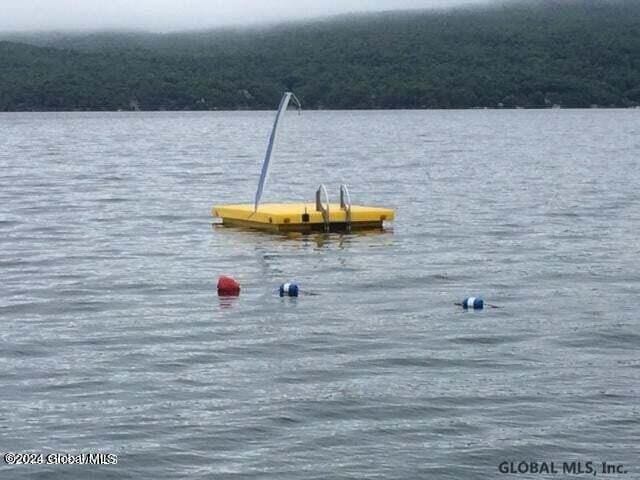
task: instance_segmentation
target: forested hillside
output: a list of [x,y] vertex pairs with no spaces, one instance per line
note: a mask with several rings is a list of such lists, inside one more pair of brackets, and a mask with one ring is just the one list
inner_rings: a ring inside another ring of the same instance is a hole
[[0,35],[0,111],[44,110],[197,109],[275,108],[283,90],[292,88],[307,108],[412,108],[541,107],[556,105],[567,107],[609,106],[624,107],[640,105],[640,1],[575,0],[512,4],[466,10],[402,12],[350,16],[250,29],[165,34],[127,33]]

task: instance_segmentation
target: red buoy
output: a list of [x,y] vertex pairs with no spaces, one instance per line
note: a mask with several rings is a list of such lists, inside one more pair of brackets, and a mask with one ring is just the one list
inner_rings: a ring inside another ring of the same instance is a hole
[[224,276],[220,276],[218,280],[217,291],[219,296],[239,296],[240,292],[240,286],[238,282],[234,279],[230,277]]

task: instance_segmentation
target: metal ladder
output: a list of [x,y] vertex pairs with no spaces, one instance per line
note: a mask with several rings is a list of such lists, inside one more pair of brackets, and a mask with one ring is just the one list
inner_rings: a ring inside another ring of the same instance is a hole
[[[320,211],[322,213],[325,233],[330,231],[330,203],[326,187],[321,183],[316,192],[316,211]],[[351,200],[349,191],[346,184],[340,184],[340,209],[345,211],[345,229],[347,233],[351,233],[352,227],[352,223]],[[322,198],[324,195],[324,203],[323,205]]]

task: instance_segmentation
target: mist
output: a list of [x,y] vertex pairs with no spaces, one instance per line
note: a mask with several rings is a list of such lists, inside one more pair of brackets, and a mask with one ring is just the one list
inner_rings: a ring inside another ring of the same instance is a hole
[[344,0],[338,1],[316,0],[97,0],[2,0],[0,16],[0,31],[9,32],[67,30],[101,30],[108,29],[143,30],[158,32],[199,29],[224,26],[248,25],[326,16],[344,13],[407,9],[443,8],[487,3],[487,0]]

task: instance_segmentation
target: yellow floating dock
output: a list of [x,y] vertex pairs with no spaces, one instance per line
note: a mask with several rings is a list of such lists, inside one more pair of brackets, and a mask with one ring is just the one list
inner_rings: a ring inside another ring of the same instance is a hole
[[280,116],[292,99],[300,107],[300,102],[292,92],[285,92],[278,108],[269,140],[253,204],[218,205],[212,208],[213,217],[222,218],[222,225],[251,228],[273,232],[279,232],[344,231],[349,232],[354,229],[382,229],[384,221],[392,221],[395,215],[393,209],[356,205],[352,205],[347,185],[340,185],[340,203],[329,203],[329,197],[325,186],[321,184],[316,192],[316,203],[260,203],[266,180]]
[[392,209],[368,206],[352,205],[347,209],[337,203],[325,204],[321,210],[316,210],[316,203],[268,203],[259,205],[255,212],[253,204],[220,205],[212,207],[212,215],[222,219],[222,225],[252,228],[274,232],[348,231],[352,229],[382,229],[384,221],[390,221],[394,219],[395,213]]

